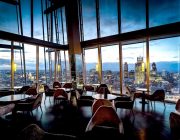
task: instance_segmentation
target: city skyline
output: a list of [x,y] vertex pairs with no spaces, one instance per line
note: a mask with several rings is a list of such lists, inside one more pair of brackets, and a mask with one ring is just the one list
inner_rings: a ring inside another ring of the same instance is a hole
[[[149,0],[149,21],[150,27],[176,22],[180,20],[180,10],[177,5],[180,4],[180,0],[173,0],[170,4],[168,0]],[[129,1],[121,0],[122,24],[121,23],[122,32],[127,32],[146,28],[145,27],[145,0],[142,0],[138,3],[134,0]],[[173,37],[175,38],[159,39],[161,40],[150,41],[150,62],[180,62],[180,37]],[[118,33],[117,5],[116,0],[108,1],[110,0],[100,0],[100,16],[101,36],[113,35]],[[91,0],[82,0],[83,21],[84,25],[84,30],[85,40],[92,39],[97,37],[96,25],[95,2]],[[16,10],[15,6],[2,2],[0,4],[0,30],[7,31],[7,30],[13,33],[18,33],[18,29],[16,19]],[[145,43],[139,43],[137,44],[123,45],[123,62],[134,63],[136,62],[136,58],[140,56],[144,57],[146,60]],[[34,3],[34,25],[36,25],[34,29],[34,38],[42,39],[42,26],[40,4],[40,0],[36,0]],[[30,36],[30,1],[22,1],[22,14],[24,34],[26,36]],[[31,45],[25,44],[26,68],[29,69],[34,69],[36,62],[36,57],[34,52],[36,51],[36,47]],[[119,55],[117,55],[119,48],[116,44],[111,46],[111,51],[102,48],[102,54],[109,57],[103,57],[102,63],[115,62],[119,62]],[[0,69],[10,69],[10,50],[4,49],[0,49]],[[97,63],[98,57],[95,52],[90,52],[87,56],[86,62],[88,63],[92,62]],[[40,70],[44,65],[44,61],[43,48],[40,47]],[[15,51],[15,63],[17,63],[20,69],[20,59],[19,55],[17,51]],[[9,44],[12,42],[1,40],[0,39],[0,43]],[[64,14],[64,7],[63,10],[63,19],[65,19]],[[65,35],[65,42],[67,42],[67,38]],[[51,59],[54,59],[53,54]],[[18,42],[14,44],[19,45]],[[110,55],[115,53],[116,55]],[[158,53],[161,51],[163,53]],[[65,32],[66,35],[66,29]]]

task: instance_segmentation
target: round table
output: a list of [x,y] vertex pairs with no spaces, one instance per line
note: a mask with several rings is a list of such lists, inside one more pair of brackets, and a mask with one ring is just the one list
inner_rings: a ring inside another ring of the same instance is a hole
[[107,98],[103,95],[105,94],[96,94],[91,96],[94,97],[92,98],[99,100],[97,99],[101,99],[114,100],[117,96],[116,95],[108,94],[107,93]]
[[148,104],[148,102],[146,102],[145,96],[146,92],[151,92],[146,89],[148,88],[136,88],[136,91],[141,91],[142,93],[142,101],[139,102],[142,104],[142,112],[146,111],[145,110],[145,104]]
[[23,94],[22,94],[14,94],[16,95],[11,95],[5,96],[0,98],[0,104],[4,104],[15,103],[19,101],[27,98],[31,96]]

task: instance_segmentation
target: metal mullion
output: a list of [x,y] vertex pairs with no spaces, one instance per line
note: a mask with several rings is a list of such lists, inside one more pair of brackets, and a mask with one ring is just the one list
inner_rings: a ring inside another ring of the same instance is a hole
[[14,43],[15,42],[11,41],[11,90],[15,89],[14,88],[14,48],[13,47]]
[[[147,90],[149,91],[150,82],[149,79],[150,71],[150,67],[149,52],[149,42],[150,38],[147,34],[146,39],[146,76]],[[149,0],[146,0],[146,29],[149,29]],[[149,92],[148,93],[149,95]]]
[[[41,0],[41,7],[42,21],[42,27],[43,35],[43,39],[45,42],[45,38],[44,27],[44,19],[43,10],[44,12],[43,4],[43,0]],[[47,77],[46,64],[46,47],[44,47],[44,59],[45,71],[45,75],[46,85],[47,83]]]
[[[25,86],[27,81],[26,78],[26,68],[25,57],[24,44],[23,42],[22,44],[23,58],[24,70],[24,74]],[[19,12],[20,16],[19,14],[20,24],[21,34],[23,37],[23,31],[22,18],[21,4],[21,1],[19,0]]]
[[[102,82],[102,65],[101,50],[101,46],[100,45],[96,46],[98,47],[98,65],[99,69],[98,70],[99,82]],[[97,31],[97,38],[100,38],[100,22],[99,7],[99,0],[95,0],[96,4],[96,17]]]
[[[123,90],[123,62],[122,57],[123,59],[122,55],[123,55],[122,51],[122,47],[121,40],[119,42],[119,64],[120,76],[119,74],[120,78],[120,94],[124,93],[123,92],[122,88]],[[118,34],[121,34],[121,0],[117,0],[117,5],[118,19]]]
[[33,18],[33,13],[34,15],[33,9],[33,5],[34,1],[33,3],[34,0],[31,0],[31,5],[30,3],[31,11],[31,38],[35,37],[34,36],[34,24],[33,21],[34,23]]

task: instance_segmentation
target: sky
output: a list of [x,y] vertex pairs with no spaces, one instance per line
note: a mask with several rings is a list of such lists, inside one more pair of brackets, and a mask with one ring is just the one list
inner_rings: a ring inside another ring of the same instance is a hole
[[[179,22],[180,20],[180,0],[149,0],[149,23],[150,27],[152,27],[170,23]],[[146,28],[145,27],[145,0],[121,0],[121,29],[122,33]],[[163,40],[150,41],[150,62],[171,61],[180,62],[180,37],[174,37],[176,38],[162,39]],[[99,0],[100,17],[100,25],[101,37],[117,34],[118,32],[118,24],[117,7],[116,0]],[[96,21],[95,0],[82,0],[82,3],[84,40],[87,40],[97,38]],[[0,1],[0,30],[12,32],[17,34],[18,30],[16,18],[16,10],[15,6],[10,5]],[[123,62],[135,63],[138,56],[142,56],[146,59],[145,50],[145,43],[135,44],[127,45],[123,46]],[[40,0],[34,0],[34,37],[38,39],[42,39],[42,26],[41,28],[42,20],[41,22]],[[113,45],[106,48],[104,46],[102,49],[102,62],[119,62],[119,49],[117,45]],[[30,0],[22,0],[22,8],[23,28],[25,36],[30,36]],[[25,49],[27,65],[29,69],[33,66],[35,66],[35,53],[32,53],[35,51],[35,47],[30,45],[25,44]],[[0,69],[8,67],[10,62],[9,58],[10,54],[9,50],[0,49],[0,62],[1,64]],[[97,63],[98,58],[97,54],[97,50],[87,50],[86,53],[86,57],[85,61],[88,63]],[[40,55],[40,65],[43,65],[43,55]],[[18,60],[19,52],[15,52],[15,60]],[[0,43],[7,43],[0,39]],[[62,43],[62,35],[61,37],[60,43]],[[65,38],[65,39],[67,43],[67,38]],[[65,31],[67,29],[64,27]],[[65,19],[65,16],[62,17]],[[46,27],[45,30],[46,33]]]

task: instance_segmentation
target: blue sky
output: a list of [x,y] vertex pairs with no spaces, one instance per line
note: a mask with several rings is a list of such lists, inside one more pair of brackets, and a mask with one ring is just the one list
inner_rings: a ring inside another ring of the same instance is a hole
[[[150,6],[149,11],[150,23],[150,27],[171,23],[180,21],[180,0],[149,0],[149,4]],[[141,29],[145,28],[145,0],[121,0],[121,9],[122,17],[121,15],[122,27],[121,25],[122,32],[127,32]],[[150,61],[180,61],[180,36],[175,38],[165,39],[150,42]],[[117,13],[117,9],[116,0],[100,0],[100,13],[101,37],[116,34],[118,33]],[[97,37],[96,27],[95,8],[95,4],[94,0],[82,0],[83,21],[84,25],[84,36],[85,40],[92,39]],[[0,2],[0,30],[7,31],[14,33],[18,33],[16,19],[16,10],[15,6]],[[123,46],[123,57],[124,61],[131,63],[135,63],[138,56],[142,56],[146,57],[145,54],[144,43],[139,43],[141,44],[136,44]],[[42,39],[41,15],[40,6],[40,0],[35,0],[34,9],[35,10],[34,17],[34,38]],[[30,36],[30,0],[22,0],[22,7],[23,23],[24,35]],[[103,55],[109,56],[103,58],[103,62],[118,62],[118,47],[114,46],[114,50],[102,49]],[[28,49],[26,49],[26,55],[27,65],[29,62],[29,68],[31,65],[35,65],[35,48],[34,46],[26,45]],[[1,65],[7,66],[9,65],[7,62],[11,53],[0,48],[0,59]],[[92,52],[87,56],[86,62],[97,62],[97,55]],[[40,55],[40,62],[43,62],[43,55]],[[2,40],[0,40],[0,43],[7,43]],[[18,60],[18,52],[16,56]]]

